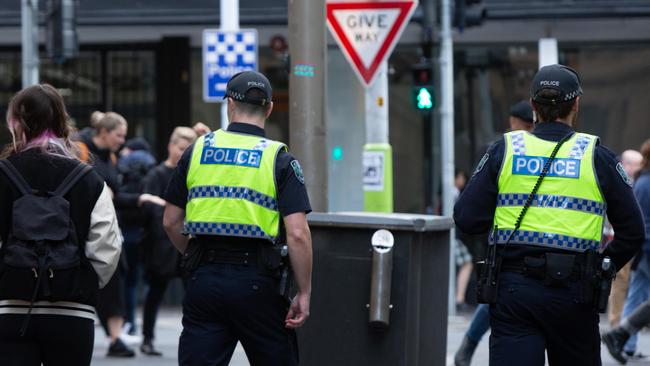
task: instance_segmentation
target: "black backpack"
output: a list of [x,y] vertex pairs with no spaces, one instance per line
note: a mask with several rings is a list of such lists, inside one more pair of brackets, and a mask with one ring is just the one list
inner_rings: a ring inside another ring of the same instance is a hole
[[[30,301],[30,307],[21,331],[24,335],[35,300],[59,301],[74,299],[78,294],[81,271],[79,270],[82,260],[87,260],[82,250],[83,246],[79,245],[74,224],[70,216],[70,203],[63,197],[81,178],[91,171],[91,167],[80,162],[53,192],[34,191],[12,164],[6,160],[0,160],[0,168],[22,195],[13,202],[12,224],[7,241],[0,250],[3,284],[17,282],[11,289],[1,288],[15,298]],[[25,281],[32,281],[27,287]],[[21,287],[24,290],[13,290]]]

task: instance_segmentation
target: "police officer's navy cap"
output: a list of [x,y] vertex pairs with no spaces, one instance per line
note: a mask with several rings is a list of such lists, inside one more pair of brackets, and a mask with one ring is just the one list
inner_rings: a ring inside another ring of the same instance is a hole
[[[263,74],[253,71],[245,71],[236,74],[229,80],[224,98],[230,97],[236,101],[246,103],[265,106],[272,101],[272,89],[269,81]],[[264,98],[254,98],[246,95],[252,89],[258,89],[264,93]]]
[[[579,77],[576,71],[564,65],[555,64],[542,67],[537,73],[534,78],[531,87],[531,97],[535,103],[552,105],[573,100],[582,94]],[[560,92],[559,96],[555,98],[546,98],[538,94],[545,89],[553,89]]]
[[531,108],[529,101],[525,100],[521,100],[512,106],[510,110],[510,115],[517,118],[529,123],[534,123],[533,116],[532,106]]

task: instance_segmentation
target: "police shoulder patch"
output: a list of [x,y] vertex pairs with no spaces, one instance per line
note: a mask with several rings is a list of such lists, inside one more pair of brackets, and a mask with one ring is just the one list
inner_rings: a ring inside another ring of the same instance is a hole
[[486,153],[481,159],[478,164],[473,174],[474,175],[475,175],[481,171],[489,159],[489,153]]
[[303,172],[299,162],[296,160],[292,160],[290,164],[292,168],[297,179],[303,184],[305,184],[305,180]]
[[626,184],[632,187],[633,185],[632,179],[629,177],[623,166],[621,162],[618,162],[616,166],[616,169],[620,176]]

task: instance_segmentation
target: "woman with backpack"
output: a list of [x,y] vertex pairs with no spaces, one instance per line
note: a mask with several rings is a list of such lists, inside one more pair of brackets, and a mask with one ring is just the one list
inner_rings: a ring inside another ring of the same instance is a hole
[[29,86],[18,93],[10,100],[7,115],[7,126],[12,136],[12,143],[7,145],[0,157],[0,310],[0,366],[25,366],[90,365],[93,350],[95,308],[98,290],[107,283],[116,269],[122,244],[110,191],[104,181],[87,165],[80,162],[77,146],[70,140],[71,127],[62,98],[55,88],[46,84]]

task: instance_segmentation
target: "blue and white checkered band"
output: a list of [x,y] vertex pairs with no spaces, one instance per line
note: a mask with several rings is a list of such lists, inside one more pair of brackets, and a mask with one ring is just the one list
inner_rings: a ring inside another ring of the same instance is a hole
[[577,159],[581,159],[583,156],[587,147],[591,141],[591,138],[587,136],[582,136],[578,137],[571,149],[570,153],[569,158]]
[[268,140],[262,139],[253,147],[253,150],[265,150],[269,145],[269,144]]
[[218,186],[195,186],[190,189],[188,193],[188,201],[197,198],[225,198],[244,199],[261,206],[274,211],[278,210],[277,200],[269,196],[246,187]]
[[[589,249],[598,250],[600,243],[596,241],[587,239],[574,237],[559,234],[517,230],[510,240],[510,244],[522,244],[558,248],[582,252]],[[505,244],[513,230],[497,230],[497,244]]]
[[[590,214],[603,215],[605,211],[606,204],[581,198],[553,195],[543,195],[539,194],[534,196],[531,206],[532,207],[554,208],[561,209],[574,210]],[[497,206],[523,206],[529,195],[530,194],[517,193],[513,194],[499,194],[497,198]]]
[[526,153],[526,149],[523,131],[522,133],[518,133],[514,134],[511,135],[513,152],[514,155],[525,155]]
[[264,232],[259,226],[243,224],[221,223],[197,222],[186,222],[184,226],[186,232],[195,235],[213,235],[230,236],[247,237],[274,240],[274,238]]
[[215,133],[213,132],[209,132],[211,133],[206,134],[204,138],[204,146],[214,146],[215,137]]

